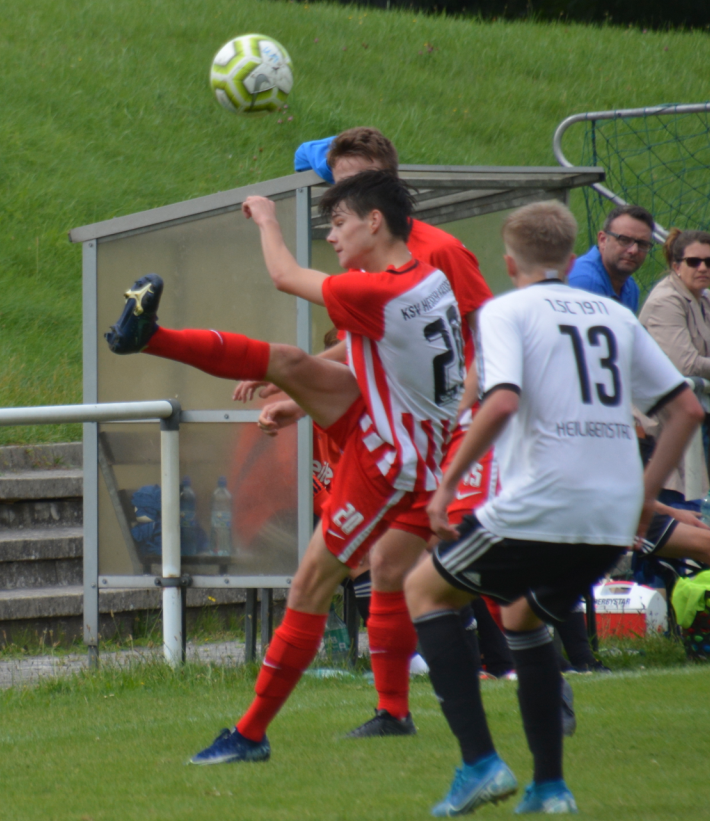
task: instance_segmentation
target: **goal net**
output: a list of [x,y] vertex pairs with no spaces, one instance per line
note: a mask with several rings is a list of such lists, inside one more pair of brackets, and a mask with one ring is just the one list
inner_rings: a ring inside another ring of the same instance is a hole
[[[556,157],[562,166],[601,166],[606,172],[606,183],[584,188],[590,246],[596,242],[596,235],[613,203],[642,205],[653,214],[657,227],[654,237],[661,244],[671,227],[708,230],[710,226],[710,103],[662,105],[650,108],[595,112],[573,115],[562,122],[555,133],[553,144]],[[665,270],[665,262],[660,245],[656,245],[636,278],[644,296]],[[570,131],[566,141],[579,161],[571,163],[562,152],[562,138],[568,128],[578,122],[584,125]]]

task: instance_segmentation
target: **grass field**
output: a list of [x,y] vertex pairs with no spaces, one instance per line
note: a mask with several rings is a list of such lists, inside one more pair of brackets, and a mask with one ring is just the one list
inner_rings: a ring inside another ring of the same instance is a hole
[[[346,741],[341,736],[370,714],[375,699],[372,687],[359,679],[340,681],[305,678],[270,730],[273,757],[268,764],[185,767],[186,760],[205,745],[246,706],[251,696],[253,670],[191,667],[176,675],[157,663],[122,672],[113,670],[0,694],[0,763],[3,784],[0,816],[6,821],[125,821],[253,819],[257,821],[331,821],[335,819],[424,819],[449,786],[458,753],[426,678],[413,681],[412,710],[420,732],[416,738]],[[573,678],[579,726],[576,735],[566,743],[566,776],[585,819],[640,821],[703,818],[710,800],[706,762],[710,756],[709,667]],[[530,762],[520,725],[513,682],[485,682],[482,689],[497,747],[524,785],[530,777]],[[479,811],[476,818],[508,818],[516,800]]]
[[[81,401],[80,249],[67,243],[67,231],[73,227],[289,173],[297,144],[360,124],[379,126],[397,145],[403,162],[516,165],[555,164],[550,143],[555,126],[572,112],[707,99],[710,41],[706,34],[521,22],[488,22],[279,0],[113,0],[33,0],[32,4],[4,3],[0,9],[0,143],[0,272],[1,404],[9,406]],[[251,119],[230,115],[215,104],[206,82],[213,53],[230,37],[258,29],[285,43],[295,63],[295,81],[288,116]],[[79,438],[78,427],[0,429],[0,443]],[[575,142],[572,134],[567,153],[574,158]]]

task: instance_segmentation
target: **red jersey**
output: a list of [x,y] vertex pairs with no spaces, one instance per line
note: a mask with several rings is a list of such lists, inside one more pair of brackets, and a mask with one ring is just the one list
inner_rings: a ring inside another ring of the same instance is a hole
[[[414,258],[428,263],[446,274],[452,285],[462,318],[481,307],[493,295],[482,275],[475,255],[470,251],[456,238],[439,228],[418,220],[412,220],[412,228],[407,245]],[[462,330],[466,355],[466,367],[470,366],[474,356],[473,337],[468,323],[464,320]]]
[[347,332],[348,362],[360,388],[367,410],[360,421],[362,439],[373,460],[372,465],[395,489],[407,491],[434,491],[439,478],[442,455],[453,428],[463,385],[464,363],[461,319],[450,281],[441,271],[414,259],[399,269],[391,268],[381,273],[350,272],[326,278],[323,285],[323,296],[330,318],[338,328]]
[[[413,258],[423,261],[444,272],[451,282],[462,318],[481,307],[493,295],[480,270],[477,259],[458,239],[439,228],[418,220],[414,218],[407,246]],[[462,325],[462,335],[464,340],[466,368],[470,367],[474,357],[474,345],[472,331],[465,320]],[[339,334],[338,339],[344,339],[344,334]]]

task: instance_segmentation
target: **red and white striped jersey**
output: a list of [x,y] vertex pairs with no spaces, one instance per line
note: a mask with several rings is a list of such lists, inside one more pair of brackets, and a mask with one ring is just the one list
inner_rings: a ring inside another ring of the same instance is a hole
[[323,294],[327,310],[336,327],[347,332],[348,360],[367,406],[367,411],[360,420],[361,434],[367,449],[373,456],[373,467],[395,488],[408,491],[431,491],[437,487],[443,451],[454,426],[464,378],[464,358],[460,315],[450,282],[441,271],[427,264],[414,260],[399,269],[390,268],[380,273],[349,272],[328,278],[323,284]]
[[443,271],[451,282],[463,321],[462,326],[467,369],[474,359],[474,345],[471,330],[465,318],[468,314],[477,310],[492,297],[491,291],[482,275],[475,255],[462,244],[457,238],[435,226],[413,219],[407,246],[414,258],[427,263]]

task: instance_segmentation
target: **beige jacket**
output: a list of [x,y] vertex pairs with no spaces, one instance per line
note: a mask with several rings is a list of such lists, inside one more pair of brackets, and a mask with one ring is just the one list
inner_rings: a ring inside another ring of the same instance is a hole
[[639,319],[659,345],[684,376],[698,376],[710,379],[710,297],[706,290],[697,301],[677,275],[672,273],[657,284],[650,293],[640,313]]
[[[662,349],[684,376],[698,376],[710,379],[710,296],[708,290],[703,293],[698,301],[676,274],[671,272],[653,288],[640,313],[639,319]],[[685,494],[685,475],[684,462],[666,481],[665,487]],[[706,471],[702,481],[704,496],[708,489],[708,477]],[[658,416],[658,421],[662,426],[665,414],[662,409]],[[658,434],[646,425],[644,419],[644,426],[649,433]]]

